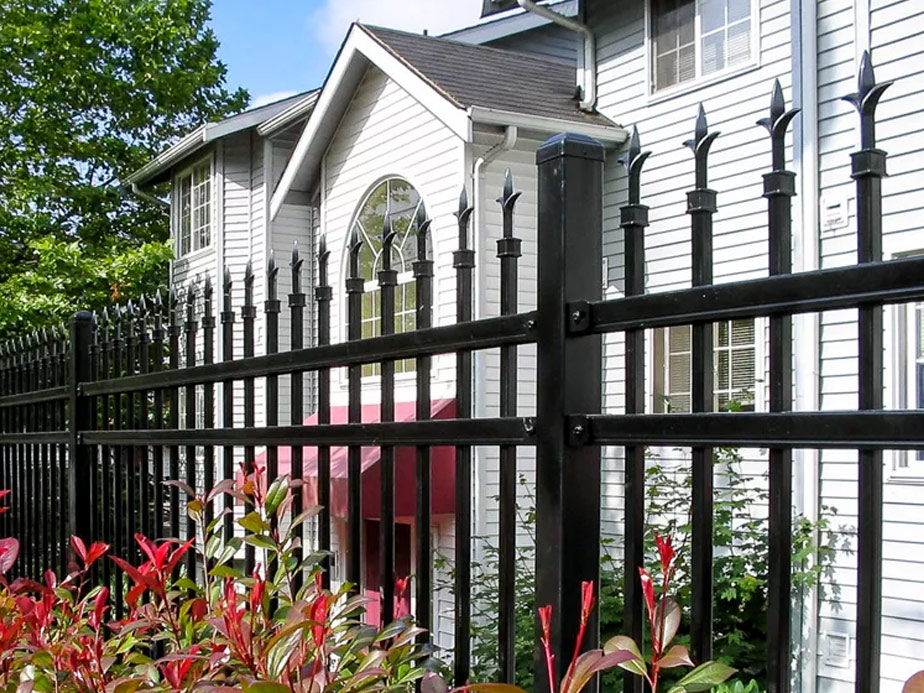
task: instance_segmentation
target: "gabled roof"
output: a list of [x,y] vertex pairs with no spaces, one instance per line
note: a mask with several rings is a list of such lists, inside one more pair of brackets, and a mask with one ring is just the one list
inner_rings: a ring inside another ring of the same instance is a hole
[[[553,24],[550,18],[522,10],[517,12],[509,12],[501,16],[494,16],[489,19],[485,19],[473,25],[441,34],[439,38],[444,38],[471,44],[482,44]],[[553,0],[545,5],[549,9],[565,17],[576,17],[579,13],[579,0]]]
[[496,14],[510,10],[518,7],[516,0],[483,0],[482,18],[483,17]]
[[535,116],[547,117],[569,122],[613,126],[613,122],[601,115],[581,111],[576,94],[574,67],[515,52],[382,28],[363,26],[365,30],[401,61],[419,74],[460,108],[480,107]]
[[561,64],[514,52],[354,24],[342,46],[271,199],[270,216],[275,219],[290,191],[310,192],[317,183],[320,164],[334,134],[369,66],[374,65],[414,98],[463,141],[472,141],[474,123],[516,127],[535,132],[553,134],[566,130],[594,137],[606,143],[621,144],[627,137],[625,130],[601,115],[581,112],[575,95],[574,70]]
[[208,123],[200,126],[182,138],[143,167],[127,176],[123,182],[128,185],[145,185],[160,183],[173,166],[202,149],[210,143],[238,132],[258,127],[261,135],[271,134],[303,117],[307,117],[317,98],[317,90],[303,93],[252,109],[216,122]]

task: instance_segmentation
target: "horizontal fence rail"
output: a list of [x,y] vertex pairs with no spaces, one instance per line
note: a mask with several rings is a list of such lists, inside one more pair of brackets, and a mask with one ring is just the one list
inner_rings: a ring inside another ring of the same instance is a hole
[[[876,692],[879,685],[882,559],[882,450],[924,448],[924,412],[883,409],[882,306],[924,299],[924,258],[882,261],[882,185],[886,156],[875,143],[875,108],[887,85],[877,85],[866,55],[855,94],[848,98],[861,114],[861,149],[852,157],[858,204],[858,265],[793,274],[792,268],[794,173],[786,170],[785,140],[797,110],[787,110],[779,83],[774,85],[767,119],[771,168],[763,179],[768,208],[767,278],[715,285],[712,224],[721,200],[708,181],[710,151],[722,143],[701,107],[690,142],[693,174],[687,200],[691,239],[690,288],[646,294],[646,229],[650,226],[641,177],[648,157],[635,130],[623,158],[628,184],[620,221],[625,249],[624,297],[603,301],[601,287],[604,150],[596,141],[568,134],[551,139],[538,151],[538,308],[523,311],[518,266],[529,246],[516,235],[517,191],[508,173],[499,201],[502,226],[496,249],[500,316],[475,315],[476,261],[472,206],[463,190],[451,229],[436,229],[421,201],[410,216],[385,211],[373,245],[354,227],[348,231],[340,286],[329,280],[334,266],[326,235],[294,248],[287,268],[272,253],[261,270],[253,266],[99,313],[80,313],[70,326],[0,344],[0,488],[12,489],[10,512],[0,515],[0,531],[23,541],[18,575],[38,579],[46,569],[67,570],[67,534],[110,543],[116,556],[140,559],[133,535],[195,539],[197,531],[178,481],[199,492],[250,475],[289,476],[294,495],[289,521],[305,510],[302,487],[314,483],[321,510],[311,531],[303,528],[301,554],[320,551],[323,585],[340,578],[363,590],[377,577],[381,624],[393,618],[404,579],[412,579],[416,621],[431,633],[437,625],[433,522],[437,448],[452,450],[452,519],[452,667],[457,685],[471,679],[473,553],[480,489],[472,485],[481,447],[498,452],[498,574],[496,660],[504,682],[516,678],[517,478],[526,468],[522,449],[535,453],[536,603],[555,609],[550,641],[560,673],[568,664],[579,624],[582,582],[600,582],[602,445],[624,446],[625,631],[641,643],[645,621],[637,577],[646,557],[646,453],[651,446],[676,446],[692,451],[692,650],[699,661],[713,656],[714,449],[731,446],[769,447],[768,668],[771,693],[789,693],[792,657],[793,449],[842,448],[858,451],[859,480],[857,692]],[[852,411],[793,411],[793,315],[844,309],[859,310],[858,407]],[[769,317],[769,411],[726,413],[714,411],[713,322]],[[689,325],[691,329],[691,412],[654,414],[648,410],[645,371],[650,329]],[[399,455],[413,448],[414,562],[409,575],[399,575],[396,535]],[[603,334],[624,334],[625,414],[602,414]],[[435,326],[435,234],[458,235],[451,261],[439,270],[455,277],[455,324]],[[476,417],[475,352],[496,351],[497,416]],[[522,417],[519,346],[537,345],[537,416]],[[251,510],[228,497],[205,504],[205,518],[214,519],[225,544],[245,532],[235,521]],[[364,498],[377,501],[378,564],[363,565]],[[413,361],[414,419],[399,416],[397,373],[409,359]],[[94,578],[112,585],[116,617],[122,617],[127,583],[106,564],[95,566]],[[371,497],[364,488],[364,449],[375,447],[379,482]],[[439,415],[433,388],[436,377],[449,378],[453,411]],[[375,421],[368,421],[364,392],[370,372],[377,380]],[[235,558],[249,575],[264,556],[249,544]],[[181,571],[194,580],[208,567],[190,551]],[[597,647],[599,613],[592,613],[584,648]],[[331,316],[336,295],[346,338],[337,342]],[[334,488],[344,486],[344,522],[336,522]],[[397,279],[397,243],[413,271]],[[374,307],[377,323],[365,333],[364,304]],[[641,693],[642,681],[627,675],[626,690]],[[401,312],[414,314],[411,327],[397,323]],[[545,676],[536,676],[536,690],[547,693]],[[280,293],[280,275],[287,277],[288,295]]]

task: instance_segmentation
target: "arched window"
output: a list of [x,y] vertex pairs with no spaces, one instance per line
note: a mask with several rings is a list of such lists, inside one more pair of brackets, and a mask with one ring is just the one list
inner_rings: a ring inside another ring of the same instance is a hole
[[[416,329],[416,288],[412,272],[412,266],[417,254],[416,235],[416,218],[421,202],[420,196],[411,184],[401,178],[391,178],[377,185],[366,198],[353,224],[362,244],[360,255],[360,276],[366,281],[362,305],[362,339],[377,336],[382,334],[381,296],[377,273],[382,269],[383,251],[382,236],[386,214],[390,214],[392,228],[396,235],[392,248],[391,267],[398,272],[398,285],[395,290],[395,331],[399,333]],[[406,359],[395,363],[395,373],[414,372],[415,359]],[[378,364],[368,364],[363,367],[363,376],[377,375],[380,369]]]

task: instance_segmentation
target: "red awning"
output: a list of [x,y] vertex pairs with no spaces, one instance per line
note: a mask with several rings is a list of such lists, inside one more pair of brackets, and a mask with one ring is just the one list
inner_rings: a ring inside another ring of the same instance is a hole
[[[433,447],[431,451],[431,514],[452,514],[455,510],[455,447]],[[413,517],[416,506],[416,447],[400,447],[395,449],[395,516],[400,517]],[[362,447],[361,451],[362,475],[362,514],[364,518],[378,518],[380,514],[380,447]],[[332,447],[330,464],[331,486],[331,511],[334,516],[344,517],[348,515],[347,485],[348,469],[348,447]],[[318,447],[306,447],[302,449],[305,508],[318,505]],[[431,419],[450,419],[456,416],[456,404],[454,399],[434,400],[431,405]],[[395,405],[395,422],[412,421],[416,419],[416,402],[402,402]],[[283,476],[291,472],[291,447],[278,447],[278,473]],[[361,423],[376,423],[380,421],[380,406],[376,404],[362,406]],[[331,407],[331,424],[348,423],[348,407]],[[318,417],[316,413],[303,422],[305,426],[318,426]],[[256,457],[256,465],[265,466],[266,451]]]

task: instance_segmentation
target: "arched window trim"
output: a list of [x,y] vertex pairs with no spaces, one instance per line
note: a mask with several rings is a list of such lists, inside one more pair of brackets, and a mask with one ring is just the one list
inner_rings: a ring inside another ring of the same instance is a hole
[[[406,185],[416,194],[417,200],[413,208],[406,211],[400,216],[408,221],[406,226],[394,229],[398,236],[394,247],[399,253],[401,266],[393,260],[392,267],[398,271],[396,293],[396,332],[413,330],[402,320],[416,321],[416,286],[412,267],[417,258],[416,237],[416,222],[417,210],[424,201],[419,189],[407,177],[400,175],[389,175],[380,178],[370,185],[355,210],[346,234],[342,266],[344,279],[349,278],[349,242],[354,228],[359,224],[361,236],[364,243],[381,239],[382,229],[367,229],[360,223],[363,212],[375,193],[384,185],[397,181]],[[378,252],[374,257],[371,269],[371,277],[365,277],[362,320],[363,324],[362,337],[365,338],[379,334],[381,329],[380,300],[378,274],[382,253]],[[412,375],[416,369],[414,358],[396,363],[396,376]],[[379,377],[380,369],[378,364],[371,364],[363,367],[363,378]],[[345,331],[347,322],[347,311],[344,310],[341,325]],[[391,195],[386,192],[386,204],[390,213]],[[428,257],[432,257],[432,240],[428,245]],[[402,303],[408,306],[402,311]]]

